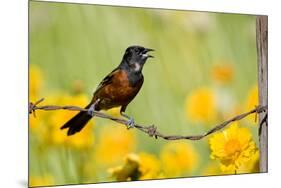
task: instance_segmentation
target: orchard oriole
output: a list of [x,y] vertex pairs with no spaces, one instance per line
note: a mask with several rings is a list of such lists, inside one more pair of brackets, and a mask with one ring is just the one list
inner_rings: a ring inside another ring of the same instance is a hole
[[72,135],[82,130],[86,124],[93,116],[93,111],[106,110],[115,107],[121,106],[120,113],[122,116],[128,119],[128,128],[134,127],[134,120],[125,114],[126,107],[134,98],[140,90],[142,86],[144,79],[142,72],[143,67],[147,59],[152,57],[154,57],[146,53],[150,51],[154,51],[153,49],[145,48],[141,46],[131,46],[126,49],[121,62],[117,68],[116,68],[104,78],[98,86],[96,90],[91,101],[85,108],[89,110],[80,112],[62,126],[61,129],[68,128],[67,136]]

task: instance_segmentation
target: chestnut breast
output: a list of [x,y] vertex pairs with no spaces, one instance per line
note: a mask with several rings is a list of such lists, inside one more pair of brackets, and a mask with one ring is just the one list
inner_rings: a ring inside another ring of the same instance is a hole
[[[94,95],[94,100],[98,99],[99,97],[100,101],[98,105],[98,108],[102,110],[102,109],[106,110],[114,107],[126,105],[130,103],[137,94],[139,91],[143,83],[143,77],[142,75],[134,76],[127,76],[131,73],[126,72],[126,70],[120,70],[121,69],[111,72],[112,76],[110,79],[110,81],[99,89],[97,91]],[[133,78],[133,84],[132,82],[131,78]]]

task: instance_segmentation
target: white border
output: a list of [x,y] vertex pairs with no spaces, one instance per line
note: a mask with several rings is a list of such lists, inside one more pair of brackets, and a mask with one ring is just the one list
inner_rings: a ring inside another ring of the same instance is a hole
[[[222,188],[252,187],[263,187],[280,184],[278,180],[281,168],[280,164],[281,160],[280,151],[280,129],[281,125],[279,117],[281,113],[279,109],[281,100],[280,85],[279,79],[281,59],[280,56],[280,36],[281,32],[278,6],[278,1],[274,0],[263,1],[259,0],[252,1],[236,0],[148,0],[65,0],[68,2],[91,3],[98,4],[136,6],[139,7],[150,7],[207,11],[255,14],[265,14],[269,15],[269,118],[269,174],[262,174],[233,176],[215,177],[193,178],[170,180],[133,182],[129,183],[114,183],[98,184],[79,186],[68,186],[71,187],[91,187],[102,188],[114,186],[117,188],[141,187],[148,188],[159,186],[160,187],[210,187]],[[1,2],[0,11],[0,42],[1,48],[0,52],[1,78],[1,98],[1,119],[0,128],[1,132],[0,139],[0,187],[26,187],[27,177],[27,76],[28,72],[27,65],[27,4],[27,0],[7,0]]]

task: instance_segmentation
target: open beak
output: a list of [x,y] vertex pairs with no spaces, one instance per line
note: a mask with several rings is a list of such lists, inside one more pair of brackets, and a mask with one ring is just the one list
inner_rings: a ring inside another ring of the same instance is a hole
[[153,58],[155,57],[149,54],[147,54],[147,52],[154,51],[156,50],[152,49],[146,48],[144,52],[143,56],[149,58]]

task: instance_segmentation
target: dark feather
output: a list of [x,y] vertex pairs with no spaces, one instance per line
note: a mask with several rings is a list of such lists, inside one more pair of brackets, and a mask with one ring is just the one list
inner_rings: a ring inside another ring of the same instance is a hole
[[[67,134],[69,136],[75,134],[77,132],[81,131],[83,128],[92,117],[93,116],[89,115],[87,111],[81,111],[71,119],[62,126],[61,129],[69,128]],[[87,109],[92,105],[90,104],[86,107],[85,108]]]

